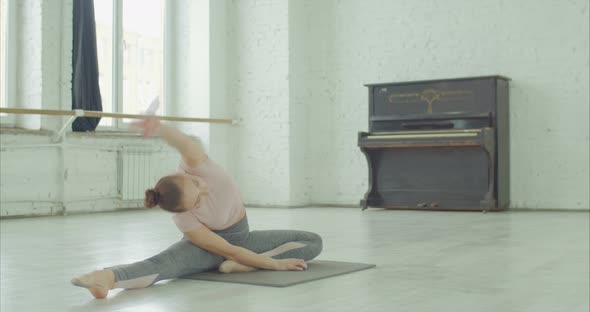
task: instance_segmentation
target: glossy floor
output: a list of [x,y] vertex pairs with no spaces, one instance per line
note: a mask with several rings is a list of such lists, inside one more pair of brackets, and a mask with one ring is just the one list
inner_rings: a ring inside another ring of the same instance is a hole
[[176,241],[180,236],[168,214],[157,210],[6,220],[0,221],[1,267],[0,311],[235,311],[535,311],[589,311],[589,214],[584,212],[519,212],[497,213],[427,212],[370,210],[362,212],[352,208],[315,208],[293,209],[248,208],[251,229],[293,228],[317,232],[324,237],[324,250],[318,259],[356,262],[375,263],[377,268],[285,288],[278,288],[188,280],[163,281],[144,290],[113,290],[105,300],[94,300],[86,290],[71,286],[68,281],[74,275],[106,266],[131,262],[151,256]]

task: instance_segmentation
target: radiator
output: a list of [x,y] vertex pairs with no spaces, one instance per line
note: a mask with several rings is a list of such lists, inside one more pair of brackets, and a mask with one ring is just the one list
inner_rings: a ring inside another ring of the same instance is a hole
[[119,183],[119,190],[122,200],[142,200],[146,189],[154,187],[159,178],[162,177],[162,166],[161,157],[158,157],[160,153],[151,151],[133,150],[127,150],[125,149],[120,152]]

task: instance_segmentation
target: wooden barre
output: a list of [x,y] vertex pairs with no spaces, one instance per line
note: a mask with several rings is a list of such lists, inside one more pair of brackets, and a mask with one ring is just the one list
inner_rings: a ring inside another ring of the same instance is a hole
[[[19,114],[47,115],[60,116],[96,117],[118,118],[141,119],[152,115],[131,114],[113,113],[95,111],[73,110],[69,111],[63,110],[35,109],[9,108],[0,108],[0,113]],[[171,116],[158,116],[161,120],[185,122],[219,123],[224,124],[235,124],[236,120],[226,119],[203,118],[175,117]]]

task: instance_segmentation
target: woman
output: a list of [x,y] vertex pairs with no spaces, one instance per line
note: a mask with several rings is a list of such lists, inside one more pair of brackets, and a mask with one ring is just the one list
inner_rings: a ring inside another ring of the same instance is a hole
[[149,117],[134,125],[143,131],[144,136],[158,135],[180,152],[182,158],[176,174],[161,178],[154,188],[146,191],[144,205],[149,208],[157,205],[163,209],[175,213],[173,219],[184,237],[178,242],[154,257],[131,264],[117,266],[89,273],[72,279],[74,285],[87,288],[95,298],[106,298],[109,290],[115,288],[123,288],[127,289],[148,287],[158,281],[215,269],[225,273],[254,271],[258,269],[303,271],[307,268],[305,261],[313,259],[322,251],[322,241],[319,235],[307,232],[286,230],[254,231],[250,232],[245,210],[240,193],[234,181],[225,173],[221,167],[209,159],[199,144],[175,128],[160,123],[158,117]]

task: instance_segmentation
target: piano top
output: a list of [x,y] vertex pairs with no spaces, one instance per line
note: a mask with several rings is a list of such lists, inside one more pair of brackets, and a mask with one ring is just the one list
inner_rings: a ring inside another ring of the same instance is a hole
[[396,82],[384,83],[375,83],[363,84],[368,87],[371,86],[375,87],[376,86],[389,86],[402,85],[411,84],[428,83],[447,82],[465,80],[491,79],[499,79],[507,81],[510,81],[511,79],[507,77],[499,75],[491,75],[489,76],[466,77],[446,79],[427,80],[417,81]]

